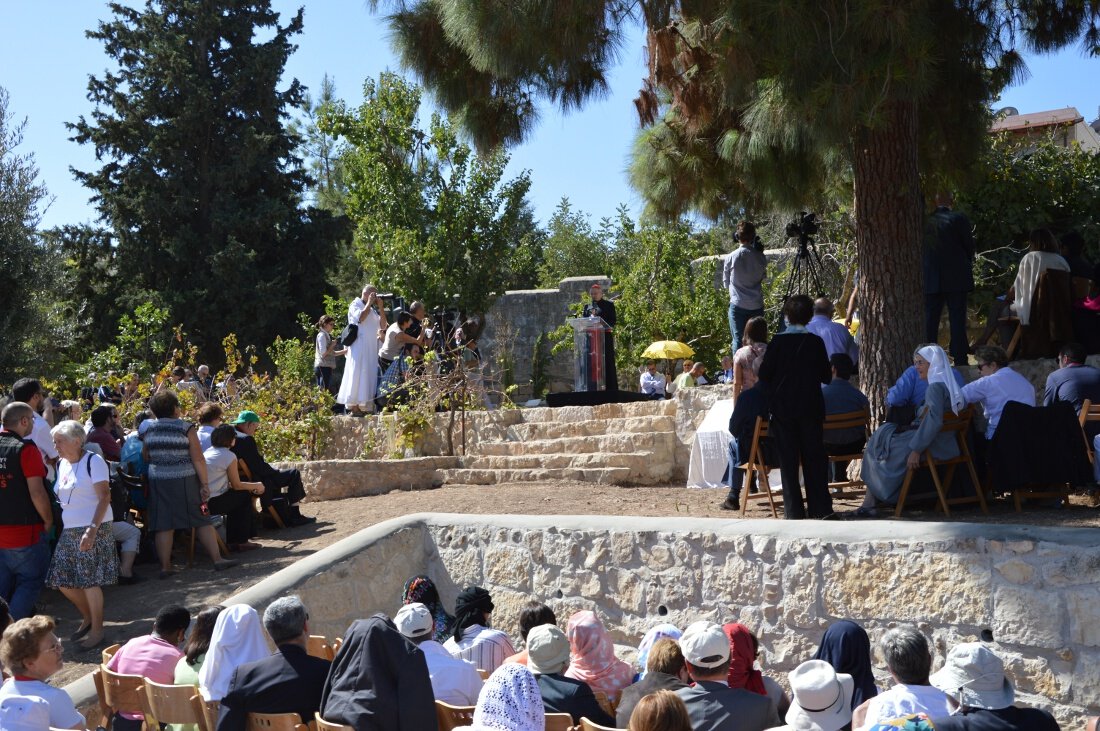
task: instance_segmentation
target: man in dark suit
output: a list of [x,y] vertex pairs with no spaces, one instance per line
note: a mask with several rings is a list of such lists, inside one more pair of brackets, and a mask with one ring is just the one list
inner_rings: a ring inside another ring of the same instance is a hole
[[249,713],[298,713],[304,724],[312,721],[320,708],[321,696],[330,665],[329,661],[307,655],[308,615],[301,601],[295,596],[277,599],[265,611],[263,619],[265,628],[279,649],[275,654],[261,660],[241,665],[235,671],[227,693],[221,702],[217,731],[245,731]]
[[966,309],[967,295],[974,290],[973,263],[975,248],[972,223],[963,213],[952,211],[953,197],[948,193],[938,193],[935,200],[936,208],[929,218],[926,226],[922,256],[925,294],[926,342],[938,342],[939,327],[944,305],[947,305],[950,328],[949,352],[957,366],[966,366],[968,353]]
[[804,519],[807,515],[799,483],[799,468],[804,478],[809,518],[826,518],[833,513],[827,478],[828,463],[823,440],[825,408],[821,385],[831,383],[832,371],[824,343],[820,337],[809,332],[805,327],[812,317],[813,303],[807,295],[794,295],[784,306],[788,326],[769,343],[759,370],[759,379],[766,383],[770,398],[771,416],[768,433],[774,438],[779,455],[785,517],[789,519]]
[[254,411],[244,410],[232,423],[236,431],[236,442],[231,449],[239,460],[243,460],[249,471],[251,480],[262,482],[266,490],[260,500],[265,510],[275,499],[285,499],[289,506],[290,520],[288,524],[292,526],[300,526],[315,522],[316,518],[302,515],[296,505],[306,496],[300,473],[297,469],[279,470],[270,465],[262,456],[255,441],[255,435],[259,427],[260,418]]
[[614,726],[615,720],[601,708],[591,688],[582,681],[566,677],[563,674],[569,662],[570,649],[569,642],[564,633],[556,626],[547,624],[532,628],[527,637],[528,668],[536,676],[546,713],[570,713],[574,724],[580,724],[582,716],[601,726]]
[[655,642],[650,649],[646,663],[646,672],[641,679],[623,690],[616,711],[617,726],[622,729],[628,729],[631,715],[641,698],[663,689],[675,691],[687,687],[688,677],[684,657],[676,641],[666,637]]
[[693,685],[675,691],[687,708],[693,731],[760,731],[777,727],[781,724],[775,704],[768,696],[729,686],[730,642],[718,624],[700,621],[689,626],[679,641]]
[[1084,347],[1077,343],[1067,343],[1060,349],[1057,361],[1059,368],[1048,376],[1045,387],[1043,405],[1048,406],[1058,401],[1065,401],[1071,403],[1075,410],[1079,414],[1086,399],[1095,404],[1100,402],[1100,369],[1085,364],[1086,355]]

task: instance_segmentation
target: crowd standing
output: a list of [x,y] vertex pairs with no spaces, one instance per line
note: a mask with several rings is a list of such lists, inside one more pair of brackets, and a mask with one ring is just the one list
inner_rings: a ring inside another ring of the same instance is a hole
[[[108,660],[107,669],[162,684],[193,684],[205,702],[217,704],[217,731],[246,731],[251,713],[295,713],[304,721],[318,717],[362,731],[424,731],[437,728],[435,702],[472,709],[472,729],[500,731],[542,731],[547,714],[568,714],[577,727],[585,719],[600,726],[641,731],[885,731],[889,729],[1004,731],[1052,731],[1060,727],[1047,711],[1018,707],[1001,658],[982,642],[961,643],[950,648],[943,667],[933,674],[929,639],[914,626],[898,626],[886,632],[878,643],[888,685],[876,684],[871,643],[864,628],[846,619],[829,626],[814,652],[786,676],[790,694],[762,667],[762,649],[751,629],[740,623],[695,622],[682,630],[666,622],[648,630],[638,646],[636,666],[621,661],[598,614],[585,610],[572,613],[562,630],[551,608],[533,599],[521,614],[525,651],[501,658],[502,649],[513,649],[506,633],[489,629],[493,605],[487,590],[472,585],[463,589],[445,631],[466,641],[441,643],[440,620],[449,617],[430,578],[418,575],[406,583],[399,612],[354,621],[345,631],[332,661],[308,654],[309,612],[297,596],[277,598],[260,614],[248,604],[206,607],[194,618],[180,605],[160,609],[148,634],[129,640]],[[0,641],[0,661],[11,676],[0,689],[0,721],[5,729],[30,729],[36,716],[53,728],[86,728],[67,693],[46,682],[62,665],[63,648],[50,618],[38,615],[9,623]],[[140,714],[122,713],[111,719],[113,729],[137,731],[144,720]]]

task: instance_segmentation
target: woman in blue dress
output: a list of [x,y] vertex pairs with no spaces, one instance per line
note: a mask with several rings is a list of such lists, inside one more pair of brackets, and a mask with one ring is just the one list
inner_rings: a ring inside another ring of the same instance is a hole
[[867,514],[878,504],[896,504],[907,470],[919,466],[923,453],[928,449],[936,460],[944,460],[959,456],[958,447],[954,434],[941,432],[945,412],[961,413],[965,404],[947,355],[939,345],[930,344],[919,347],[914,353],[913,362],[919,376],[929,384],[923,405],[918,408],[918,416],[912,424],[904,426],[886,422],[876,430],[866,445],[860,474],[867,486],[867,495],[860,513]]

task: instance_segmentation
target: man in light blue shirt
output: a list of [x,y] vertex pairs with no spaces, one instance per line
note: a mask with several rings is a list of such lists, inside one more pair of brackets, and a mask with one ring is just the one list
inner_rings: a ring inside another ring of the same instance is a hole
[[859,349],[847,327],[840,323],[832,321],[835,310],[833,303],[827,298],[821,297],[814,302],[814,315],[806,329],[820,337],[825,343],[827,353],[831,357],[836,354],[846,354],[851,360],[853,364],[858,364]]
[[764,303],[761,285],[766,273],[767,261],[763,254],[752,246],[756,236],[755,226],[747,221],[740,221],[737,227],[736,238],[740,246],[724,259],[722,281],[729,294],[730,302],[728,316],[734,354],[740,347],[745,326],[751,317],[764,315]]

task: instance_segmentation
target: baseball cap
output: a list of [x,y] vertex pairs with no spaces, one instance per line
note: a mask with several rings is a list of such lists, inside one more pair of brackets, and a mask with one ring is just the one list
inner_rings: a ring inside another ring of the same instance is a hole
[[411,603],[402,606],[394,618],[394,622],[401,635],[411,639],[418,639],[432,632],[434,628],[434,619],[431,613],[423,603]]
[[253,411],[249,410],[245,410],[240,412],[237,418],[231,424],[254,423],[260,423],[260,417]]
[[730,652],[729,640],[720,626],[711,622],[701,621],[692,624],[684,632],[679,641],[680,647],[686,661],[692,665],[703,668],[716,668],[728,663]]

